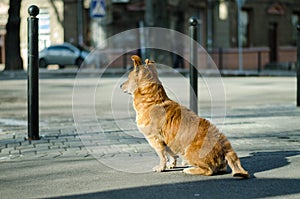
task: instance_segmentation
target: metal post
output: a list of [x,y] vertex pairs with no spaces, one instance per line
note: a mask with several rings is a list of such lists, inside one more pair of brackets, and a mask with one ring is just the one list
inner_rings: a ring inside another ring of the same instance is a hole
[[146,59],[148,55],[147,56],[146,52],[147,54],[145,46],[146,44],[146,40],[147,36],[146,38],[145,35],[144,23],[143,21],[139,21],[139,34],[140,50],[140,57],[143,59],[141,60],[145,60]]
[[39,7],[33,5],[28,8],[28,13],[31,16],[27,18],[28,26],[28,140],[39,140],[39,97],[38,93],[39,91],[38,86],[39,82],[38,81],[39,65],[38,61],[39,57],[38,52],[38,18],[35,17],[39,14]]
[[297,106],[300,107],[300,24],[298,24],[297,27]]
[[223,48],[220,47],[218,51],[219,57],[219,69],[221,72],[222,74],[223,66]]
[[213,45],[213,16],[214,12],[213,14],[214,5],[213,0],[207,0],[207,22],[206,20],[207,24],[207,42],[206,47],[207,45],[207,51],[210,52],[212,51]]
[[261,71],[261,51],[258,51],[258,73],[262,72]]
[[237,20],[238,28],[237,26],[238,30],[238,52],[239,68],[239,72],[242,72],[243,70],[243,57],[242,34],[242,29],[241,18],[242,6],[244,5],[245,1],[246,0],[235,0],[237,1],[238,11]]
[[190,44],[190,109],[196,113],[197,115],[198,113],[198,80],[197,61],[197,55],[198,51],[197,44],[197,30],[198,22],[197,18],[192,17],[189,21],[190,23],[190,35],[191,39]]
[[81,0],[77,0],[77,30],[78,44],[82,46],[84,44],[83,39],[83,1]]

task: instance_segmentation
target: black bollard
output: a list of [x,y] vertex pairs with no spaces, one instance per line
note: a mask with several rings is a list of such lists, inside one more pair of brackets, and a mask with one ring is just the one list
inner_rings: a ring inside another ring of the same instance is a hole
[[300,104],[300,24],[298,24],[296,28],[297,28],[297,105],[299,108]]
[[191,39],[190,44],[190,109],[196,113],[197,115],[198,113],[198,78],[197,63],[198,59],[197,55],[198,51],[197,44],[197,38],[198,32],[197,30],[198,22],[197,18],[191,17],[189,21],[190,23],[190,35]]
[[39,70],[38,39],[38,18],[35,17],[39,14],[39,7],[33,5],[28,8],[28,12],[30,16],[27,18],[28,28],[28,92],[28,140],[38,140],[39,138],[39,83],[38,76]]

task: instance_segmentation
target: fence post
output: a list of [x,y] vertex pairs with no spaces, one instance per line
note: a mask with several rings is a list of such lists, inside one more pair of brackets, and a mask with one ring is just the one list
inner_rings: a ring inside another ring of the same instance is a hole
[[38,42],[38,18],[35,17],[39,14],[39,7],[33,5],[28,8],[28,12],[30,16],[27,18],[28,28],[28,92],[27,90],[28,98],[28,140],[38,140],[39,138],[39,84],[38,78],[39,68]]
[[261,71],[261,51],[258,51],[258,73],[262,72]]
[[220,46],[218,50],[219,58],[219,69],[221,72],[222,74],[223,66],[223,48],[221,47]]
[[299,108],[300,104],[300,24],[297,24],[297,51],[297,105]]
[[190,43],[190,90],[190,109],[196,113],[197,115],[198,113],[198,80],[197,61],[198,60],[197,53],[198,55],[197,40],[198,32],[197,30],[198,22],[197,18],[191,17],[189,21],[190,23],[190,38],[191,36]]

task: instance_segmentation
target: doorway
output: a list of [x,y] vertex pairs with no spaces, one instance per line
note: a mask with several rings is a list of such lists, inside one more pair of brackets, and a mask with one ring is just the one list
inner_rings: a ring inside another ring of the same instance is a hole
[[275,22],[270,22],[269,25],[268,30],[268,34],[269,44],[270,52],[269,56],[271,64],[272,63],[276,63],[278,60],[278,24]]

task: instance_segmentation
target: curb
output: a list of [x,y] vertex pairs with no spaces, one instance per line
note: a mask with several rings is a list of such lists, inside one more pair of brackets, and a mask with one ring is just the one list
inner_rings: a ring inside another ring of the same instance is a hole
[[[228,77],[259,76],[275,76],[296,77],[296,71],[278,70],[264,70],[260,72],[253,70],[245,70],[241,71],[237,70],[224,70],[220,71],[212,70],[204,70],[199,73],[204,76],[219,76],[220,74],[224,77]],[[103,77],[120,77],[129,71],[121,68],[117,68],[115,69],[88,69],[80,71],[81,77],[99,77],[100,74],[102,78]],[[75,78],[79,69],[66,69],[54,70],[40,69],[39,74],[39,79],[66,78]],[[0,74],[0,80],[19,79],[27,79],[27,71],[2,71]],[[176,69],[172,70],[157,69],[161,76],[170,76],[179,73],[184,76],[189,77],[189,69]]]

